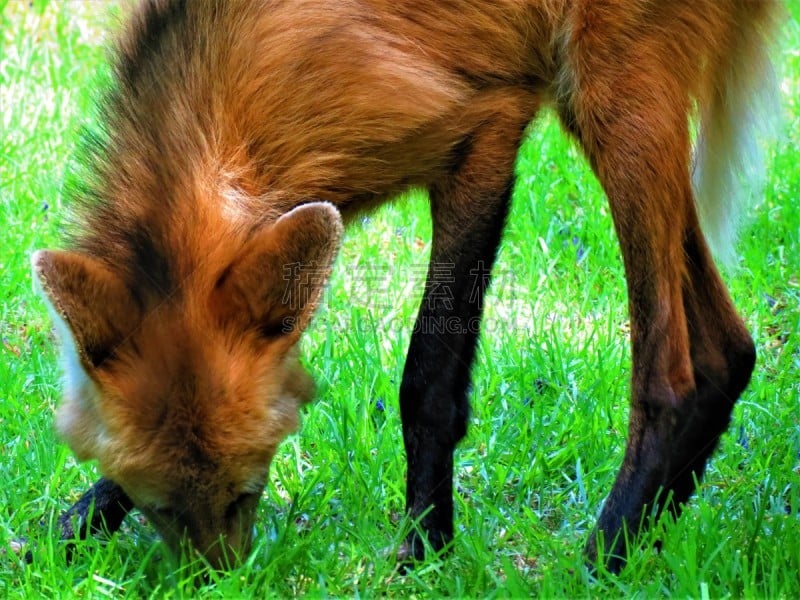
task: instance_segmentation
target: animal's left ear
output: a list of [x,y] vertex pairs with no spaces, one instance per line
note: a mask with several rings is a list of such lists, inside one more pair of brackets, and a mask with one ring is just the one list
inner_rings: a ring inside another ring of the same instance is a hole
[[225,270],[217,282],[211,298],[211,308],[222,320],[235,322],[243,327],[256,330],[265,337],[289,336],[294,341],[309,324],[330,276],[330,271],[340,245],[343,231],[342,219],[337,209],[329,203],[316,202],[299,206],[257,232],[248,243],[239,258]]

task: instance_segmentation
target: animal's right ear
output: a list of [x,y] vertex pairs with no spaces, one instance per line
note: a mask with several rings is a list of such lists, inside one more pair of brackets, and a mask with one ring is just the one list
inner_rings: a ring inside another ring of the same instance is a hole
[[108,358],[112,357],[117,347],[132,331],[139,319],[140,310],[122,280],[97,260],[77,252],[41,250],[33,254],[31,260],[34,279],[54,319],[62,344],[74,351],[87,374],[101,367]]
[[238,258],[220,277],[211,298],[212,310],[225,321],[237,322],[239,326],[256,331],[268,338],[282,337],[293,343],[309,323],[329,278],[332,264],[338,252],[343,231],[342,219],[337,209],[329,203],[315,202],[298,206],[255,233]]

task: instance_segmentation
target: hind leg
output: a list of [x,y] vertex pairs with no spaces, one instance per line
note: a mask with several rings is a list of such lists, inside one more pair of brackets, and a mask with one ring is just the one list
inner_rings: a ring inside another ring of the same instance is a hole
[[[633,365],[628,439],[623,463],[586,550],[591,561],[597,560],[598,534],[604,538],[607,568],[616,572],[624,563],[626,553],[624,529],[634,535],[657,500],[671,497],[669,508],[676,512],[694,489],[694,477],[700,477],[721,433],[726,429],[734,403],[750,379],[754,357],[752,342],[729,299],[710,258],[698,226],[690,180],[689,101],[680,84],[656,63],[619,66],[616,73],[586,61],[584,65],[591,78],[591,87],[577,79],[569,101],[562,108],[562,118],[581,143],[607,194],[624,261],[628,291]],[[597,89],[614,90],[611,94],[598,94]],[[597,82],[604,74],[610,81]]]
[[[434,550],[442,549],[453,537],[453,455],[456,444],[466,433],[469,406],[467,396],[484,295],[506,217],[513,181],[514,162],[524,128],[535,113],[537,98],[526,91],[504,90],[486,96],[473,105],[475,127],[455,151],[453,169],[430,189],[433,230],[432,251],[425,290],[409,349],[400,391],[400,403],[407,463],[407,511],[412,518],[420,520],[420,528]],[[398,553],[400,559],[423,558],[423,543],[415,530]]]

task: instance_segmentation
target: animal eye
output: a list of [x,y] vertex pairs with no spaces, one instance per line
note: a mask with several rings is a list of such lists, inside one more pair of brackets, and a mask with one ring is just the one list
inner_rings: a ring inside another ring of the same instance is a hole
[[266,340],[271,340],[276,339],[292,331],[292,324],[285,318],[280,320],[269,320],[260,324],[258,328],[258,333],[260,337]]
[[237,516],[240,509],[247,500],[254,495],[251,493],[242,493],[232,502],[228,506],[225,513],[225,519],[230,520]]

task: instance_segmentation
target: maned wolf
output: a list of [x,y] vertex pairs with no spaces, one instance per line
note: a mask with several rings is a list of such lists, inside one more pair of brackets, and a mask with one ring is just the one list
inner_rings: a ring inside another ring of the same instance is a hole
[[[623,464],[586,549],[589,559],[619,569],[626,556],[624,528],[634,534],[653,505],[676,512],[690,496],[754,368],[755,348],[719,277],[698,224],[698,212],[712,241],[725,244],[740,170],[753,146],[755,100],[774,94],[766,48],[781,6],[770,0],[154,0],[135,8],[115,46],[113,88],[100,103],[103,130],[89,141],[86,184],[74,197],[77,224],[68,251],[36,251],[32,265],[62,338],[66,375],[56,427],[80,460],[96,459],[105,478],[72,510],[84,535],[90,499],[114,527],[133,504],[146,514],[173,549],[185,538],[215,566],[249,552],[255,511],[278,443],[296,426],[298,408],[313,396],[313,384],[298,362],[296,346],[310,320],[339,246],[344,221],[413,187],[428,190],[433,224],[431,265],[446,263],[452,302],[440,302],[434,294],[441,269],[430,268],[418,319],[446,318],[466,325],[444,332],[418,327],[412,337],[399,394],[407,463],[407,512],[421,523],[399,551],[403,560],[422,556],[424,535],[435,550],[445,547],[453,536],[453,451],[467,427],[467,392],[475,349],[485,287],[473,293],[476,269],[488,275],[501,237],[514,181],[514,160],[525,129],[542,105],[551,105],[584,151],[609,200],[626,270],[633,356],[630,426]],[[692,119],[700,121],[698,150],[692,153]],[[597,556],[602,534],[607,555]]]

